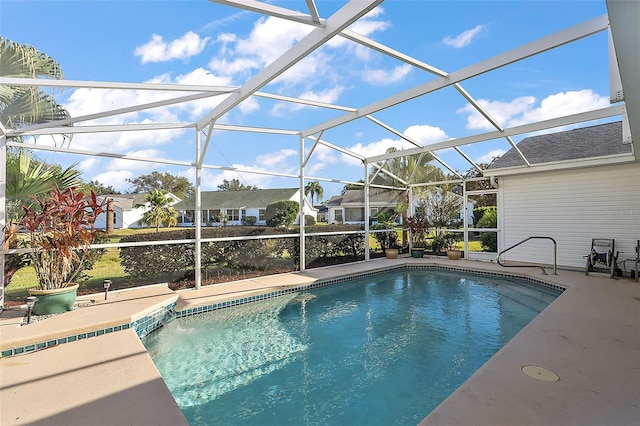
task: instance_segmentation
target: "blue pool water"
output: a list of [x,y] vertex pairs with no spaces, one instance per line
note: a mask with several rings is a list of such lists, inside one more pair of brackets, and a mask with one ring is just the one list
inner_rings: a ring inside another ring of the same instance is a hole
[[430,270],[402,270],[367,277],[299,294],[288,295],[175,320],[144,340],[145,346],[190,424],[204,425],[415,425],[469,377],[511,338],[557,297],[559,293],[501,278]]

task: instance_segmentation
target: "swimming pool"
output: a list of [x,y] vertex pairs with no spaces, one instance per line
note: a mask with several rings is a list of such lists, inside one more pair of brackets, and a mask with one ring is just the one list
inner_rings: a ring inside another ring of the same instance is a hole
[[558,296],[559,292],[525,284],[511,279],[433,270],[409,269],[379,274],[307,292],[282,296],[176,320],[145,339],[145,346],[190,424],[279,424],[416,424],[449,395],[522,328]]

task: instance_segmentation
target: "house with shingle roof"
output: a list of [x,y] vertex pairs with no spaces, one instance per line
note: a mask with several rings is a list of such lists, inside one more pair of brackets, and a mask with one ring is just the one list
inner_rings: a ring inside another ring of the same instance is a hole
[[[201,191],[202,224],[212,226],[224,223],[228,225],[243,225],[243,218],[255,217],[255,225],[266,225],[265,215],[266,207],[274,202],[288,200],[300,203],[300,188],[280,188],[276,189],[264,189],[233,191]],[[195,222],[195,194],[179,202],[173,206],[179,213],[178,226],[193,226]],[[304,214],[316,217],[316,211],[305,195],[303,210]],[[296,223],[300,223],[297,218]]]
[[[328,211],[328,223],[359,224],[364,223],[365,212],[364,189],[351,189],[345,191],[344,194],[330,198],[327,203]],[[379,213],[388,212],[395,212],[399,203],[404,196],[403,192],[380,188],[370,188],[369,193],[369,201],[370,217],[372,222],[376,222]]]
[[[565,163],[569,166],[581,166],[580,162],[590,160],[628,155],[632,154],[631,143],[623,143],[623,130],[622,121],[615,122],[554,133],[538,135],[525,138],[516,145],[532,166],[548,163]],[[525,162],[518,153],[516,149],[513,148],[493,162],[489,169],[494,171],[500,169],[502,175],[507,168],[516,168],[527,167]]]
[[[631,141],[624,137],[623,123],[619,121],[565,131],[528,137],[518,143],[517,147],[530,163],[526,164],[514,147],[497,160],[483,173],[492,177],[498,188],[498,246],[501,251],[531,236],[547,236],[556,239],[558,254],[557,264],[583,269],[585,264],[584,256],[589,252],[592,238],[615,239],[615,249],[620,252],[620,268],[628,271],[632,265],[625,265],[624,260],[633,256],[636,242],[640,237],[640,166],[634,159]],[[531,240],[506,254],[506,260],[550,264],[552,260],[553,246],[549,240]]]
[[[146,193],[141,194],[111,194],[101,195],[97,197],[99,202],[105,199],[110,200],[110,204],[113,214],[113,229],[139,228],[143,226],[140,222],[143,215],[151,208],[150,203],[145,199]],[[107,213],[100,214],[96,221],[96,227],[100,229],[106,229]],[[171,199],[170,205],[174,205],[180,201],[180,198],[171,193],[165,195]]]

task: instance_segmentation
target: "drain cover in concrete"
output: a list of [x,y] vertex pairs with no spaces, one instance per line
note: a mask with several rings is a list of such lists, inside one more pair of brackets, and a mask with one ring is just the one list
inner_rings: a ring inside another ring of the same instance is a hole
[[528,376],[538,380],[550,382],[554,382],[559,381],[559,377],[557,374],[550,370],[542,367],[530,365],[522,366],[522,371]]

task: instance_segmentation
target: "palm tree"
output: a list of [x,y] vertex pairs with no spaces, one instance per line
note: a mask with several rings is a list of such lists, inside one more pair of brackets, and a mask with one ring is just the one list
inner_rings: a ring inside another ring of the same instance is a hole
[[[371,172],[373,179],[371,183],[389,186],[404,187],[407,185],[396,179],[399,178],[408,183],[422,183],[432,181],[439,181],[445,179],[445,174],[442,170],[431,163],[434,157],[429,154],[422,155],[412,155],[389,159],[386,163],[381,164],[385,169],[398,178],[394,177],[376,169]],[[397,210],[401,213],[403,225],[407,220],[409,207],[408,190],[406,190],[402,202],[398,203]],[[408,241],[406,232],[403,232],[402,245],[406,245]],[[387,153],[392,153],[398,151],[394,147],[387,149]]]
[[314,182],[309,182],[309,184],[304,188],[304,192],[306,196],[311,196],[311,204],[314,205],[314,197],[317,196],[319,201],[320,200],[321,200],[323,196],[323,189],[321,185],[320,185],[318,181],[312,181]]
[[[7,152],[6,167],[7,182],[5,187],[6,199],[7,224],[5,228],[5,249],[12,249],[18,247],[16,222],[18,222],[23,212],[22,206],[32,206],[35,202],[31,197],[43,195],[56,187],[63,191],[70,187],[81,184],[81,172],[75,169],[73,165],[63,170],[60,166],[49,165],[35,158],[28,151],[20,149]],[[8,286],[14,274],[29,262],[28,255],[20,254],[6,254],[4,269],[4,287]]]
[[7,182],[6,186],[7,214],[8,221],[14,222],[20,219],[23,205],[31,205],[33,201],[31,197],[44,194],[56,187],[63,191],[73,186],[82,185],[81,172],[72,165],[65,169],[57,165],[51,165],[39,160],[26,150],[20,149],[8,152],[6,162]]
[[[68,118],[69,115],[65,108],[58,104],[53,97],[34,86],[16,86],[0,85],[0,122],[7,128],[16,128],[21,126]],[[0,76],[16,78],[48,78],[63,79],[63,71],[59,64],[52,58],[29,45],[23,45],[15,43],[3,37],[0,37]]]
[[[20,150],[8,150],[6,164],[2,165],[6,170],[6,191],[8,222],[5,228],[5,248],[16,248],[14,221],[22,204],[27,204],[31,196],[39,195],[48,191],[54,186],[64,189],[77,183],[79,179],[79,172],[74,170],[72,165],[65,171],[56,166],[48,166],[41,162],[33,160],[32,156]],[[49,95],[34,87],[0,85],[0,123],[6,128],[16,128],[27,125],[62,119],[69,117],[68,112]],[[0,36],[0,76],[18,78],[63,78],[63,73],[60,66],[55,60],[31,46],[18,44]],[[24,255],[5,255],[4,282],[5,287],[9,284],[14,273],[24,265]]]
[[146,194],[145,198],[150,204],[150,210],[144,213],[140,223],[148,225],[154,225],[156,228],[156,232],[159,232],[159,228],[161,224],[170,227],[177,225],[178,214],[176,210],[169,205],[171,198],[167,196],[165,192],[161,190],[153,190]]

